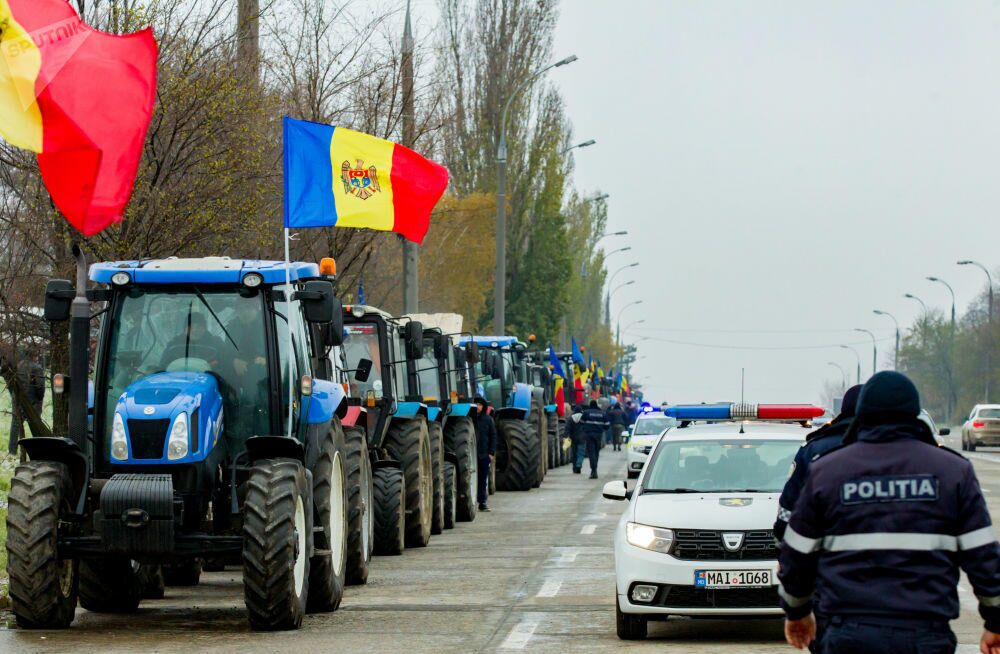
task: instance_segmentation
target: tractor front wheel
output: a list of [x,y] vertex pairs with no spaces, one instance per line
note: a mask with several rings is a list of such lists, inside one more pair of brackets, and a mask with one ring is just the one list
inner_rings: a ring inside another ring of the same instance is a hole
[[433,487],[433,506],[431,528],[431,533],[435,535],[441,534],[445,527],[445,510],[446,512],[444,493],[444,439],[442,425],[437,422],[429,422],[428,427],[432,465]]
[[448,449],[455,455],[458,460],[456,475],[457,519],[464,522],[473,521],[476,517],[478,502],[476,495],[478,486],[478,455],[476,437],[472,420],[466,417],[451,420],[445,432],[445,436]]
[[368,450],[366,432],[360,427],[354,426],[345,429],[346,448],[348,533],[347,546],[347,581],[348,585],[363,584],[367,582],[372,551],[373,509],[373,484],[371,464]]
[[433,480],[432,460],[426,420],[422,419],[394,420],[385,437],[385,446],[392,456],[401,463],[404,474],[406,494],[406,547],[425,547],[429,542],[431,534],[431,521],[433,506]]
[[401,555],[405,548],[405,497],[405,478],[402,470],[394,467],[381,467],[374,470],[373,479],[373,523],[374,553],[380,555]]
[[528,422],[524,420],[513,419],[498,421],[499,446],[496,461],[496,489],[502,491],[527,491],[533,487],[538,474],[539,460],[539,450],[536,435],[530,431]]
[[339,422],[336,418],[320,444],[319,455],[313,470],[313,521],[322,530],[316,533],[314,553],[310,562],[308,604],[307,609],[311,612],[329,612],[337,609],[343,597],[346,578],[347,526],[346,483],[343,453],[344,447],[344,436]]
[[117,557],[81,561],[79,565],[79,602],[82,607],[90,611],[104,613],[130,613],[136,611],[144,593],[143,577],[140,564],[127,558]]

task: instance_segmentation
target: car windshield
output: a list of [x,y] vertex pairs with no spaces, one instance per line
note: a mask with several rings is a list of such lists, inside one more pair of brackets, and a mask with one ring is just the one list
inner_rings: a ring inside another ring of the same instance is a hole
[[677,423],[675,419],[668,417],[658,417],[654,418],[639,418],[636,423],[634,436],[650,435],[658,435],[666,429],[676,426]]
[[987,419],[995,419],[1000,418],[1000,408],[984,408],[979,410],[977,417]]
[[367,359],[373,362],[370,375],[365,383],[355,379],[355,372],[346,372],[350,397],[365,398],[368,391],[373,391],[376,398],[383,398],[383,391],[382,370],[377,326],[373,323],[352,323],[344,326],[346,338],[342,347],[342,353],[345,370],[355,370],[362,359]]
[[245,294],[233,291],[192,288],[186,291],[153,289],[135,287],[123,292],[112,317],[105,387],[104,428],[109,434],[116,402],[129,385],[151,374],[168,371],[211,372],[218,380],[222,396],[227,436],[243,438],[270,431],[269,398],[269,376],[266,355],[263,300],[261,293]]
[[662,441],[656,451],[643,485],[644,492],[683,492],[692,490],[714,492],[779,492],[790,474],[792,461],[802,442],[797,440],[734,440],[678,441]]

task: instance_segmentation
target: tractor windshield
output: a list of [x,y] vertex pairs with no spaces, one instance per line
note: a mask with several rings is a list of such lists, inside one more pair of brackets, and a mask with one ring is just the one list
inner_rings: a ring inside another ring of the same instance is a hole
[[349,397],[366,398],[368,391],[373,391],[377,400],[383,397],[382,363],[377,325],[373,323],[352,323],[345,326],[346,338],[342,347],[343,362],[346,370],[355,370],[362,359],[368,359],[373,363],[370,375],[365,382],[358,381],[355,377],[355,372],[346,373],[349,386]]
[[442,400],[445,394],[440,387],[438,361],[434,355],[432,343],[426,341],[423,356],[416,363],[420,384],[420,388],[425,402],[436,402]]
[[129,385],[153,373],[179,371],[210,372],[217,378],[221,390],[227,435],[244,439],[255,433],[268,433],[270,429],[269,400],[269,378],[266,354],[263,299],[260,293],[246,294],[234,291],[191,288],[186,290],[133,287],[122,293],[111,318],[110,337],[103,391],[105,404],[103,414],[105,433],[110,433],[116,401]]

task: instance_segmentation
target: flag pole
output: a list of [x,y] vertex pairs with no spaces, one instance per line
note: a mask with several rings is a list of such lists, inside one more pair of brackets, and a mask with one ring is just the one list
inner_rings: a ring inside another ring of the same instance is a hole
[[286,324],[288,335],[288,345],[287,349],[289,382],[288,397],[287,436],[292,437],[294,384],[294,356],[292,326],[292,291],[290,275],[290,262],[289,229],[285,226],[284,234],[285,273],[286,289],[286,307],[287,317]]

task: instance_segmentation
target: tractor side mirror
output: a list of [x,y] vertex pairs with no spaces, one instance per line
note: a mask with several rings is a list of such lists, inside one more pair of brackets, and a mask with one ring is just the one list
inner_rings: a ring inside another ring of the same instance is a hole
[[423,327],[421,323],[416,321],[409,321],[403,328],[406,353],[406,358],[412,360],[420,359],[423,355],[424,350],[423,341]]
[[365,383],[369,380],[373,365],[372,359],[362,358],[358,363],[354,376],[355,380],[361,383]]
[[450,338],[446,335],[441,334],[434,337],[434,354],[436,359],[441,360],[447,360],[450,344]]
[[59,322],[69,320],[71,307],[75,292],[72,283],[68,280],[54,279],[48,281],[46,287],[43,315],[45,320],[52,322]]
[[325,280],[312,280],[305,282],[303,290],[296,293],[295,297],[301,301],[306,321],[313,323],[330,323],[337,318],[341,323],[341,333],[342,331],[342,307],[338,306],[340,302],[335,296],[332,284]]
[[465,347],[466,357],[469,362],[474,364],[480,362],[479,348],[478,344],[473,341],[469,341]]

